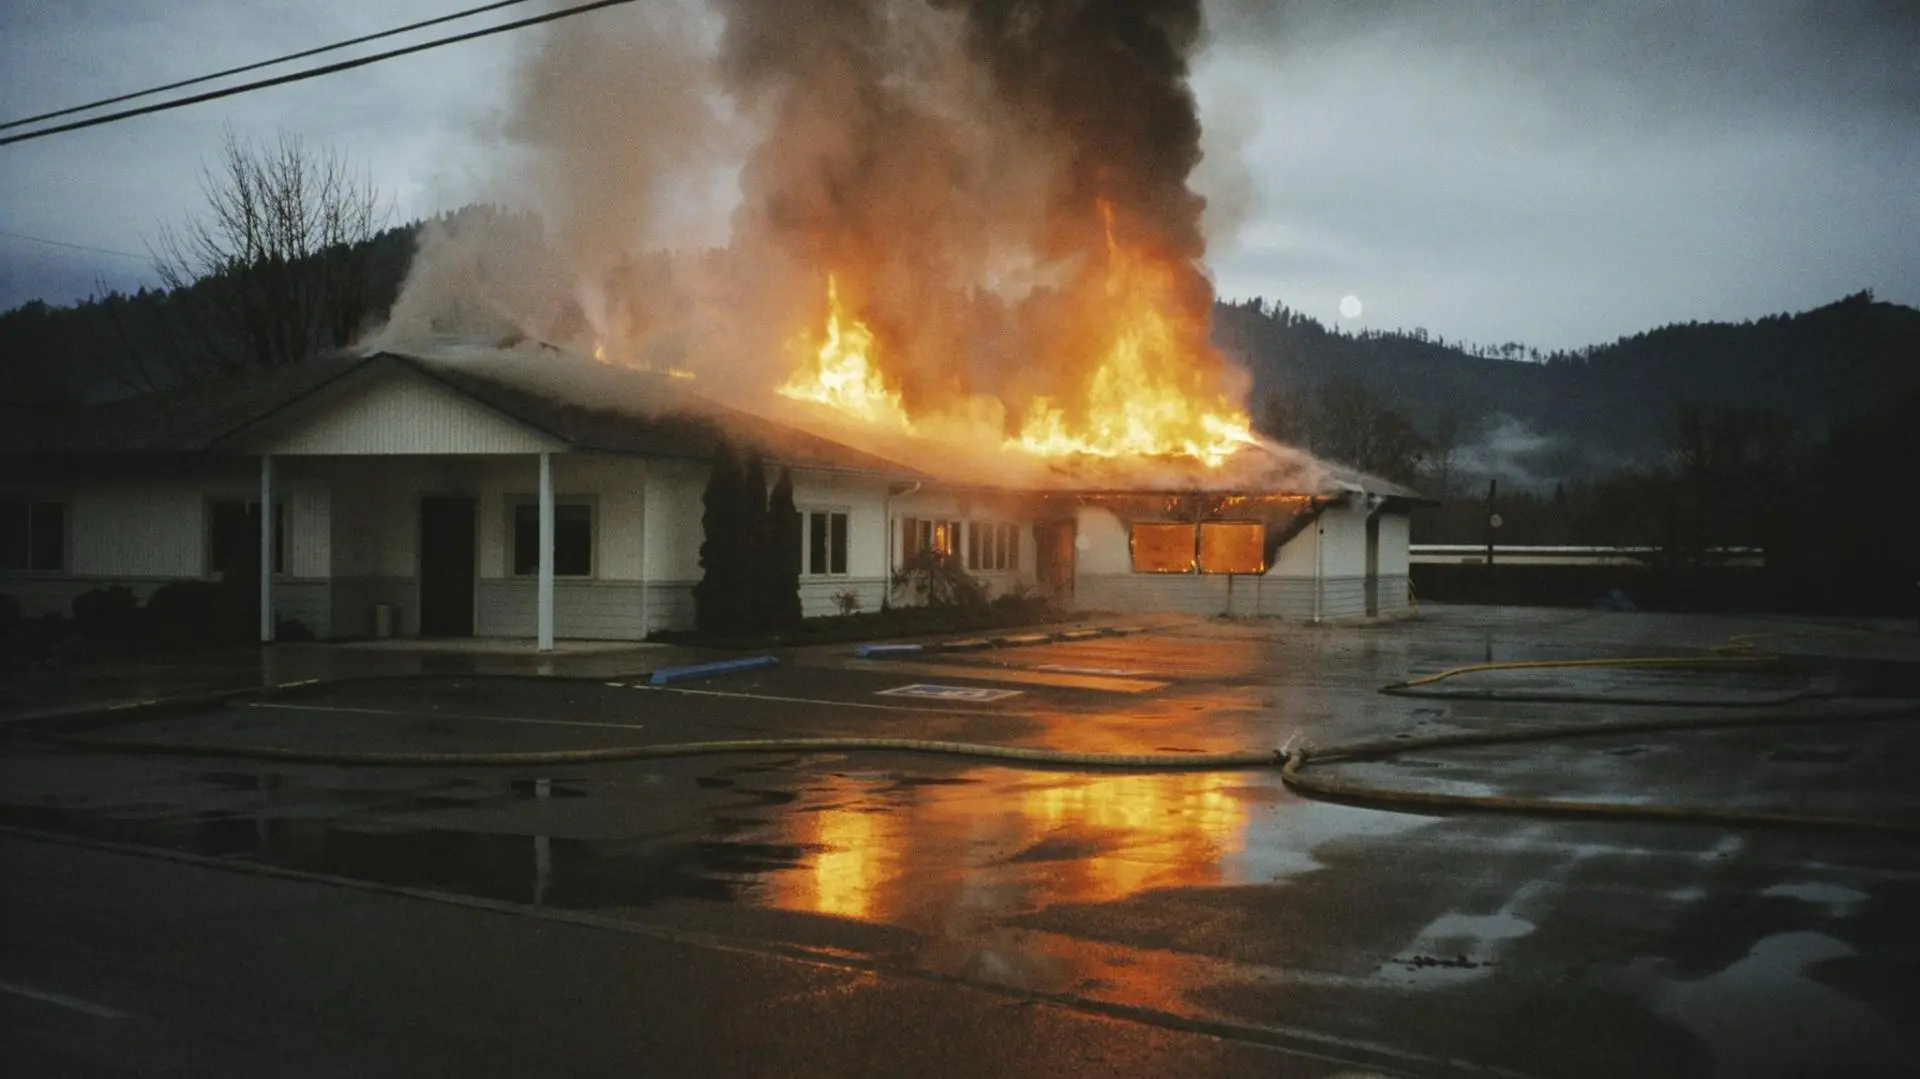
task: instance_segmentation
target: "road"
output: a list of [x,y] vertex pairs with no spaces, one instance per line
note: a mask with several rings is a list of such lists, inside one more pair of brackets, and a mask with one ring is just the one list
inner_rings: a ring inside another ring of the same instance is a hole
[[[758,754],[548,767],[369,768],[96,752],[14,738],[0,759],[6,949],[0,984],[9,1055],[47,1074],[409,1073],[670,1074],[1694,1075],[1909,1074],[1920,1066],[1920,1010],[1906,990],[1920,966],[1920,847],[1910,834],[1391,811],[1298,798],[1272,770],[1139,772],[1039,769],[903,754]],[[1151,635],[876,664],[822,649],[768,670],[669,693],[617,676],[586,682],[442,678],[341,685],[304,696],[116,725],[101,736],[338,751],[512,751],[802,735],[918,737],[1101,752],[1176,753],[1618,721],[1639,716],[1772,716],[1781,726],[1436,750],[1339,767],[1343,776],[1389,788],[1760,810],[1894,824],[1920,822],[1920,736],[1910,722],[1857,716],[1895,708],[1886,688],[1920,653],[1911,636],[1731,619],[1440,609],[1418,623],[1321,629],[1183,622]],[[1439,684],[1428,698],[1383,697],[1379,685],[1473,661],[1687,653],[1757,632],[1795,662],[1750,668],[1484,671]],[[909,685],[956,687],[975,700],[899,695]]]

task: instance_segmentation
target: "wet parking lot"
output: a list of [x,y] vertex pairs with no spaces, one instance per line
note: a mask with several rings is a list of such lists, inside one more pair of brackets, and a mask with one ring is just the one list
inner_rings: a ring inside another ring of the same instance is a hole
[[[436,677],[340,683],[292,695],[94,726],[87,737],[140,743],[139,752],[16,735],[0,760],[9,986],[105,1009],[113,1020],[12,993],[3,1000],[15,1049],[55,1066],[142,1073],[137,1060],[262,1062],[222,1018],[160,1002],[183,980],[212,1002],[229,982],[322,987],[351,1030],[470,1023],[469,1039],[506,1044],[468,1070],[504,1070],[567,1039],[574,1072],[765,1073],[896,1074],[914,1052],[932,1073],[1709,1075],[1906,1074],[1920,1067],[1920,1011],[1907,988],[1920,968],[1919,738],[1899,673],[1920,651],[1911,633],[1747,620],[1454,609],[1405,624],[1319,628],[1171,620],[1143,635],[874,662],[832,648],[788,655],[773,669],[659,690],[633,672],[578,680]],[[791,737],[906,738],[1103,753],[1188,754],[1404,740],[1408,752],[1321,767],[1365,788],[1649,806],[1646,818],[1582,819],[1326,801],[1290,790],[1277,768],[1124,770],[844,749],[570,763],[378,767],[248,759],[245,746],[313,753],[502,754]],[[707,994],[723,1011],[690,1013],[677,1027],[582,1031],[534,1021],[575,991],[547,982],[580,963],[615,969],[627,1008],[663,1016]],[[1379,688],[1466,665],[1605,657],[1751,656],[1765,647],[1764,664],[1471,670],[1399,697]],[[154,967],[181,926],[246,934],[263,933],[243,962],[215,947]],[[315,1056],[315,1073],[402,1071],[403,1036],[365,1057]],[[1578,736],[1600,723],[1736,718],[1768,725]],[[1426,747],[1437,735],[1566,730],[1545,742]],[[343,1004],[366,978],[423,980],[402,1002]],[[1706,815],[1729,810],[1827,824],[1733,826]],[[984,1041],[1025,1049],[1017,1060],[953,1048]],[[621,947],[679,952],[616,963]],[[335,907],[366,920],[349,938]]]

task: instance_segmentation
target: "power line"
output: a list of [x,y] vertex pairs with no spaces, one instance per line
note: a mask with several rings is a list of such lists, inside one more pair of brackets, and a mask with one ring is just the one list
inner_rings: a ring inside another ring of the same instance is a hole
[[293,73],[77,121],[0,138],[0,146],[8,145],[165,111],[267,88],[298,82],[364,66],[382,61],[628,3],[635,0],[594,0],[578,5],[494,26]]
[[151,256],[93,246],[48,239],[0,229],[0,236],[51,246],[117,256],[147,262],[152,262]]
[[497,0],[481,6],[338,42],[155,87],[0,123],[0,130],[6,130],[95,109],[285,63],[477,15],[527,2],[527,0]]

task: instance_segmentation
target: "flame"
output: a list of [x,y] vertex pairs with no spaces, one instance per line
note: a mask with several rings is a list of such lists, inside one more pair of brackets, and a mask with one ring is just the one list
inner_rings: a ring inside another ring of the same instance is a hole
[[1183,325],[1177,312],[1176,283],[1167,268],[1116,241],[1112,203],[1103,198],[1097,204],[1102,219],[1107,256],[1104,314],[1111,324],[1109,347],[1085,385],[1083,407],[1071,412],[1043,396],[1032,401],[1011,446],[1042,456],[1186,456],[1215,468],[1253,438],[1249,417],[1218,395],[1194,394],[1186,385],[1195,369],[1195,348],[1205,348],[1205,326]]
[[804,361],[777,393],[791,398],[821,403],[872,422],[907,429],[911,426],[897,391],[889,390],[874,359],[874,336],[868,325],[846,314],[841,304],[835,276],[828,275],[828,316],[823,340],[809,363]]
[[[1006,448],[1042,457],[1186,457],[1216,468],[1254,439],[1249,416],[1209,386],[1221,363],[1209,342],[1205,311],[1192,312],[1191,295],[1182,303],[1180,266],[1126,246],[1116,236],[1113,203],[1102,197],[1096,204],[1105,232],[1105,275],[1087,304],[1088,347],[1102,357],[1070,400],[1036,396],[1018,419],[1018,433],[1003,440]],[[925,433],[952,428],[939,417],[909,416],[899,392],[888,387],[874,334],[867,324],[847,314],[840,301],[836,277],[829,273],[825,333],[816,349],[805,335],[794,342],[801,358],[789,380],[776,391],[787,397],[822,404],[867,422],[912,431],[916,420],[928,420]]]

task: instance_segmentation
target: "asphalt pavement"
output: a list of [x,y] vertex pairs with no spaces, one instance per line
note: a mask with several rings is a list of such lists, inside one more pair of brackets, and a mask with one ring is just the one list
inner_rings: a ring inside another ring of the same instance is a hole
[[[18,734],[0,754],[6,953],[0,976],[8,1055],[36,1074],[371,1074],[469,1071],[550,1074],[924,1074],[1889,1075],[1920,1071],[1920,1013],[1907,990],[1920,966],[1920,842],[1920,741],[1906,687],[1920,638],[1887,627],[1778,620],[1441,608],[1414,622],[1322,628],[1187,620],[1150,635],[875,662],[832,648],[785,655],[781,667],[666,690],[609,669],[595,680],[496,679],[463,672],[357,683],[96,727],[93,738],[336,751],[492,753],[798,736],[910,738],[1165,755],[1404,738],[1410,753],[1334,766],[1342,777],[1383,788],[1817,815],[1860,827],[1732,828],[1679,819],[1582,821],[1515,814],[1403,812],[1300,798],[1273,770],[1051,770],[899,753],[769,753],[540,767],[347,767],[85,749]],[[1463,665],[1597,657],[1749,655],[1761,648],[1788,661],[1706,668],[1539,668],[1461,673],[1420,698],[1382,695],[1379,687]],[[1599,723],[1688,717],[1769,719],[1766,727],[1578,736]],[[1547,728],[1571,737],[1536,744],[1418,749],[1432,735]]]

